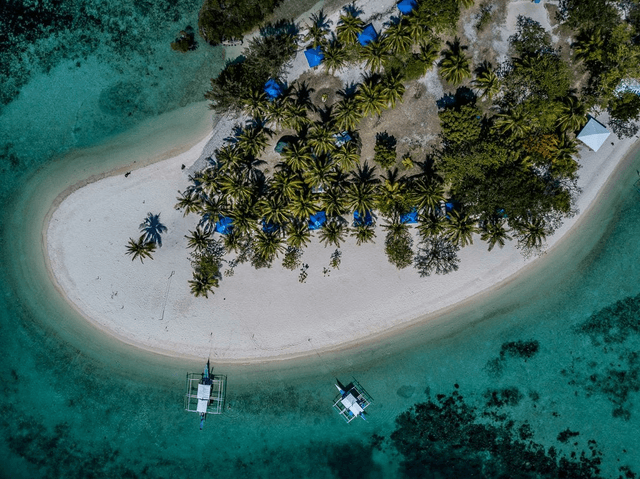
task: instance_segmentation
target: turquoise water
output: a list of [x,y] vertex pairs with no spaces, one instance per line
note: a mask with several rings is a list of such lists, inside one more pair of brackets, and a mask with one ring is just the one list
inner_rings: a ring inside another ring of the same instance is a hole
[[[173,73],[155,84],[140,81],[140,72],[118,56],[89,55],[72,71],[64,58],[45,72],[34,73],[16,98],[3,109],[0,124],[6,149],[14,153],[2,166],[0,325],[1,366],[0,465],[3,477],[192,477],[203,474],[231,477],[399,477],[404,459],[391,437],[398,417],[412,406],[456,391],[482,415],[476,422],[506,431],[529,423],[533,442],[567,455],[589,451],[589,440],[595,440],[602,455],[602,477],[618,477],[622,465],[640,473],[640,410],[638,406],[640,383],[639,277],[640,195],[632,188],[640,162],[638,154],[620,170],[579,233],[547,255],[518,280],[435,321],[351,351],[318,354],[308,359],[258,365],[215,365],[215,372],[228,375],[227,408],[222,416],[209,418],[203,432],[198,429],[198,418],[182,411],[185,372],[199,370],[202,365],[137,350],[104,336],[87,324],[62,300],[48,278],[42,253],[41,230],[50,206],[61,191],[87,177],[155,157],[177,145],[189,145],[205,135],[211,119],[196,93],[182,104],[178,94],[184,79],[177,72],[202,71],[202,83],[220,67],[222,53],[201,48],[191,57],[180,57]],[[375,399],[368,420],[346,425],[331,409],[334,376],[346,381],[355,376]],[[437,460],[430,456],[415,475],[421,477],[483,477],[479,473],[460,475],[459,468],[473,465],[472,453],[458,458],[459,443],[453,419],[439,420],[450,429],[444,440],[438,441]],[[194,21],[196,8],[179,7],[179,22],[144,17],[139,25],[159,24],[149,45],[158,45],[142,64],[167,66],[173,52],[159,49],[173,39],[174,30]],[[147,107],[133,111],[127,100],[108,102],[110,114],[101,99],[118,91]],[[508,345],[519,340],[537,345],[537,352],[518,354]],[[493,477],[491,455],[485,455],[485,477]],[[557,436],[565,430],[581,433],[562,443]],[[144,85],[128,89],[110,88],[119,84]],[[74,93],[64,96],[70,84]]]

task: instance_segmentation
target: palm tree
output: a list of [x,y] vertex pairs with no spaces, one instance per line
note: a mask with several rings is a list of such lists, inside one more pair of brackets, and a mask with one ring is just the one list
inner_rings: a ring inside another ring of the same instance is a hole
[[416,207],[418,211],[435,212],[438,210],[439,206],[444,199],[444,190],[442,186],[439,182],[429,179],[423,175],[411,182],[409,196],[412,204]]
[[401,102],[405,91],[405,87],[402,81],[403,77],[401,72],[396,70],[385,75],[382,81],[382,91],[384,96],[391,108],[395,108],[398,101]]
[[500,81],[490,62],[484,61],[476,70],[476,79],[472,82],[474,87],[482,91],[481,98],[486,97],[490,99],[500,91]]
[[143,233],[146,242],[151,242],[157,244],[160,248],[162,245],[162,241],[161,234],[167,231],[167,227],[160,222],[160,214],[155,215],[149,212],[143,223],[140,224],[139,228]]
[[273,194],[259,200],[257,207],[260,212],[260,216],[264,217],[265,222],[280,226],[285,225],[288,221],[289,215],[290,213],[287,204],[282,196],[277,194]]
[[281,195],[285,198],[290,199],[302,188],[304,184],[300,177],[294,173],[291,169],[285,168],[287,169],[282,169],[274,174],[272,187],[274,191]]
[[363,29],[365,25],[363,21],[353,14],[353,12],[346,12],[340,16],[336,30],[338,39],[340,42],[346,45],[350,45],[355,44],[358,40],[358,35]]
[[216,161],[219,166],[224,169],[232,169],[239,163],[243,156],[242,155],[236,144],[227,144],[220,148],[215,150],[214,154],[216,158]]
[[282,120],[282,125],[287,128],[291,128],[297,132],[301,131],[309,125],[311,121],[307,116],[307,108],[302,104],[294,102],[288,102],[286,108],[284,116]]
[[576,41],[573,47],[575,54],[577,60],[587,63],[592,62],[602,62],[602,56],[605,50],[605,39],[603,35],[602,28],[598,26],[594,28],[581,30],[576,39]]
[[323,44],[325,41],[325,35],[329,30],[331,22],[322,9],[320,11],[310,16],[310,24],[306,24],[307,32],[303,41],[306,42],[311,40],[313,48]]
[[301,249],[307,246],[310,241],[311,235],[307,221],[306,220],[293,220],[287,224],[287,236],[288,234],[287,243],[294,248]]
[[531,129],[531,118],[523,109],[522,105],[518,105],[506,113],[503,113],[496,115],[497,119],[493,125],[503,134],[511,134],[513,137],[520,138],[524,137]]
[[407,24],[400,22],[391,25],[386,29],[385,34],[384,42],[389,50],[390,50],[394,53],[406,53],[411,47],[413,42],[412,39],[412,33]]
[[319,235],[320,242],[326,246],[333,245],[337,248],[340,248],[340,244],[344,241],[348,231],[347,225],[345,221],[335,217],[328,220],[321,229]]
[[281,253],[285,250],[282,237],[277,232],[269,233],[259,230],[255,237],[254,246],[255,252],[261,260],[268,264],[269,264]]
[[545,222],[541,217],[530,217],[523,221],[519,222],[517,229],[518,243],[524,248],[529,250],[541,247],[545,240],[548,233]]
[[351,233],[351,236],[356,238],[356,244],[359,246],[363,244],[363,243],[374,242],[374,238],[376,237],[374,225],[359,224],[354,227]]
[[414,44],[419,43],[431,37],[430,31],[428,27],[426,27],[424,23],[418,15],[410,15],[406,22],[406,27],[407,31],[411,37]]
[[362,117],[358,101],[354,97],[345,98],[336,103],[333,110],[335,124],[339,131],[352,131],[356,129]]
[[387,47],[382,38],[379,38],[370,42],[362,49],[362,54],[361,54],[365,61],[365,65],[370,71],[377,72],[381,71],[387,60]]
[[322,210],[330,217],[337,217],[345,215],[348,211],[344,194],[339,188],[330,188],[323,193],[321,198]]
[[193,279],[188,281],[190,288],[192,294],[196,297],[205,296],[203,297],[208,298],[208,294],[213,291],[213,288],[217,286],[218,282],[217,279],[209,275],[199,272],[193,272]]
[[257,156],[266,148],[268,142],[267,138],[268,130],[258,126],[251,125],[243,129],[242,133],[237,138],[237,145],[240,151],[246,155]]
[[318,123],[309,132],[307,138],[308,144],[313,150],[316,155],[324,155],[331,152],[335,147],[335,143],[334,132],[328,123]]
[[320,187],[329,183],[332,175],[333,164],[331,158],[327,155],[320,155],[313,160],[309,166],[303,173],[303,178],[309,187],[312,188]]
[[268,106],[268,101],[265,92],[260,88],[250,88],[243,100],[244,109],[243,110],[245,114],[251,117],[260,117],[266,114]]
[[324,66],[328,73],[332,74],[341,69],[347,63],[347,52],[341,43],[337,39],[333,38],[323,49],[324,57],[323,62]]
[[286,120],[289,110],[289,106],[290,102],[284,97],[280,97],[268,102],[267,113],[267,117],[269,120],[269,124],[272,125],[275,130],[278,130],[281,126]]
[[349,142],[342,145],[336,149],[332,155],[333,159],[340,168],[345,171],[351,171],[358,163],[360,159],[357,146],[354,142]]
[[290,207],[292,214],[297,218],[301,220],[305,220],[319,211],[319,207],[314,197],[310,191],[302,191],[295,195],[292,199]]
[[183,210],[183,216],[199,211],[200,207],[200,200],[193,192],[189,191],[185,191],[184,193],[180,193],[180,196],[177,198],[178,202],[174,207],[177,210]]
[[469,215],[456,211],[449,212],[449,219],[444,223],[445,229],[445,238],[456,246],[462,247],[473,243],[472,234],[478,232],[475,222]]
[[194,248],[196,252],[201,252],[205,250],[209,244],[211,237],[211,233],[204,231],[198,226],[195,231],[190,231],[190,235],[184,235],[188,240],[188,248]]
[[474,0],[457,0],[459,7],[466,8],[471,8],[474,4]]
[[356,98],[360,106],[360,110],[364,116],[372,115],[380,115],[382,111],[387,106],[387,102],[381,84],[372,84],[367,82],[360,85],[360,86],[356,95]]
[[427,37],[420,41],[420,51],[419,56],[420,60],[429,65],[432,66],[435,61],[440,55],[440,50],[441,42],[439,38],[435,37]]
[[446,81],[454,85],[460,84],[463,80],[471,75],[469,60],[463,51],[468,47],[460,45],[460,39],[456,36],[453,42],[446,42],[449,48],[443,52],[444,57],[440,64],[440,71]]
[[399,171],[396,166],[394,169],[388,169],[386,173],[382,178],[383,182],[378,194],[377,202],[379,211],[384,215],[390,216],[396,214],[400,214],[409,207],[409,203],[406,188],[406,182],[404,178],[399,176]]
[[306,169],[311,162],[313,157],[311,149],[307,144],[300,141],[292,142],[283,150],[282,154],[286,165],[294,172],[300,172]]
[[576,131],[582,128],[587,123],[587,106],[576,97],[572,95],[565,98],[560,109],[556,124],[558,128],[564,131]]
[[440,236],[445,231],[444,216],[437,213],[437,212],[433,210],[419,215],[418,232],[424,238]]
[[223,197],[231,200],[236,203],[248,199],[253,193],[252,185],[249,181],[237,172],[231,172],[220,177],[219,184]]
[[140,259],[142,264],[144,258],[153,259],[152,254],[156,249],[156,244],[153,242],[149,242],[145,240],[145,235],[141,235],[137,242],[131,237],[127,245],[127,250],[126,254],[132,255],[132,261],[138,258]]
[[481,240],[488,242],[488,251],[492,250],[496,244],[501,248],[505,245],[506,240],[511,240],[512,238],[507,234],[507,230],[505,227],[506,222],[503,218],[493,217],[488,220],[483,222],[481,230]]

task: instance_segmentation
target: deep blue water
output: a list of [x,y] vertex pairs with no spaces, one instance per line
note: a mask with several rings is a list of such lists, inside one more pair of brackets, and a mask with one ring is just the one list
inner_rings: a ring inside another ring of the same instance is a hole
[[[169,149],[192,123],[195,134],[206,128],[207,112],[199,100],[209,78],[222,66],[222,52],[204,46],[184,57],[171,51],[167,45],[184,26],[194,24],[199,2],[132,2],[76,2],[109,12],[108,27],[71,23],[77,29],[29,39],[37,53],[17,96],[1,110],[0,127],[6,156],[2,164],[0,323],[1,368],[0,465],[3,477],[193,477],[210,473],[225,477],[396,477],[403,458],[390,438],[400,414],[416,404],[458,390],[467,405],[495,415],[480,420],[506,430],[506,422],[531,425],[532,441],[565,453],[588,451],[589,439],[597,442],[604,477],[618,477],[622,465],[640,473],[640,454],[638,392],[640,388],[639,278],[640,196],[633,187],[640,157],[619,172],[577,235],[548,254],[523,277],[428,326],[418,327],[353,351],[320,354],[308,359],[259,365],[216,365],[216,372],[228,375],[227,408],[222,416],[210,418],[200,432],[197,418],[182,411],[185,372],[199,370],[202,365],[139,351],[105,337],[78,317],[60,297],[46,275],[40,235],[46,213],[60,191],[80,180],[127,163],[128,158]],[[375,398],[368,420],[347,425],[331,410],[334,376],[346,381],[355,376]],[[75,57],[68,45],[81,34],[96,36],[101,40]],[[538,351],[525,358],[509,351],[509,342],[537,343]],[[449,467],[420,470],[420,477],[456,477]],[[454,457],[455,441],[441,441],[440,458]],[[565,443],[557,438],[566,429],[581,433]],[[116,42],[115,28],[136,31]],[[63,157],[63,153],[83,147],[92,147]],[[55,49],[56,40],[68,46]]]

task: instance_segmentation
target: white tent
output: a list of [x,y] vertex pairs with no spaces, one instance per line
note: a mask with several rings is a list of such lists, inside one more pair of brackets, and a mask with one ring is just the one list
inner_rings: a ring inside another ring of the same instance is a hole
[[577,138],[593,150],[597,152],[607,139],[610,133],[604,126],[591,117],[586,125],[578,135]]

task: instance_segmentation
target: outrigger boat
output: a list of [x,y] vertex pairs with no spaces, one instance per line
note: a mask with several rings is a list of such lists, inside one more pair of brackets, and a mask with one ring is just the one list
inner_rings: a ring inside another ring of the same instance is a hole
[[337,379],[335,385],[339,392],[334,402],[333,406],[348,424],[357,417],[361,417],[364,421],[366,419],[364,411],[373,401],[371,397],[355,379],[345,387]]
[[200,429],[203,429],[207,414],[221,414],[224,406],[226,376],[221,375],[215,376],[211,374],[210,361],[208,360],[204,368],[203,373],[187,373],[187,392],[185,398],[185,410],[191,412],[197,412],[200,417]]

